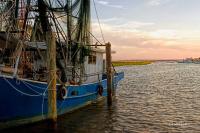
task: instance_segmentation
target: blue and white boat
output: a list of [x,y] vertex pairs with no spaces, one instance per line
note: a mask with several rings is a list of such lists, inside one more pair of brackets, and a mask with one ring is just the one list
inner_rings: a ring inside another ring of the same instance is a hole
[[[57,82],[56,86],[57,96],[57,114],[61,115],[87,105],[91,103],[102,99],[107,96],[107,77],[105,69],[105,61],[104,56],[105,51],[98,46],[103,45],[94,36],[91,32],[90,23],[90,12],[91,0],[53,0],[52,2],[47,0],[8,0],[6,1],[0,1],[0,86],[0,129],[23,124],[31,123],[47,119],[48,107],[48,74],[52,70],[47,70],[47,61],[49,58],[47,53],[48,41],[47,33],[50,32],[55,35],[56,51],[56,72]],[[118,73],[114,72],[112,80],[113,91],[115,91],[119,82],[124,76],[123,72]],[[94,39],[98,43],[93,43]]]

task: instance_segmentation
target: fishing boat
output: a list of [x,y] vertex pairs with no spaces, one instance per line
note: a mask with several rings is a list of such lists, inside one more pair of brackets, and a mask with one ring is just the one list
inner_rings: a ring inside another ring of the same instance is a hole
[[[93,102],[104,98],[108,96],[107,81],[108,75],[106,72],[106,61],[104,58],[105,50],[101,48],[106,44],[103,44],[92,34],[90,21],[91,17],[90,9],[91,5],[91,0],[6,0],[0,1],[0,85],[0,129],[30,123],[48,119],[48,103],[49,99],[48,95],[50,90],[49,86],[53,80],[49,80],[49,73],[54,72],[56,81],[56,104],[57,115],[61,115],[87,105]],[[113,67],[112,72],[112,93],[116,90],[118,83],[124,76],[124,72],[116,73]],[[51,56],[54,56],[56,61],[56,69],[49,69],[47,65],[51,65]],[[55,50],[55,54],[48,50],[51,45],[56,47],[51,50]]]

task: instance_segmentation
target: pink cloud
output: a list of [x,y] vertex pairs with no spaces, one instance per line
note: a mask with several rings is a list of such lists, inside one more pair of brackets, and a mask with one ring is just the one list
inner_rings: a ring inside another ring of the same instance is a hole
[[[141,30],[144,26],[151,26],[152,23],[148,23],[140,22],[142,23],[136,22],[140,26],[135,26],[135,28],[129,27],[129,25],[123,24],[121,27],[119,26],[112,25],[103,23],[102,26],[104,30],[104,35],[106,40],[111,42],[112,43],[112,47],[117,53],[113,55],[113,59],[115,60],[142,59],[180,59],[188,57],[200,57],[200,44],[199,46],[200,40],[198,40],[199,33],[198,35],[195,31],[194,34],[196,35],[195,38],[191,38],[194,36],[190,31],[190,34],[182,32],[182,31],[173,30],[169,29],[149,31]],[[93,26],[93,31],[99,39],[101,38],[100,34],[96,34],[100,32],[96,24],[95,23]]]

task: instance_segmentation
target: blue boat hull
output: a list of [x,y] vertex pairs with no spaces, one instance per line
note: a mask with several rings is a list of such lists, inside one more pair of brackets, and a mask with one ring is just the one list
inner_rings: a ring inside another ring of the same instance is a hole
[[[46,83],[30,81],[31,80],[18,79],[7,77],[2,76],[0,79],[0,87],[1,91],[0,96],[0,129],[21,124],[24,124],[47,119],[48,105],[48,99],[47,88],[48,88]],[[66,113],[84,106],[103,97],[107,97],[107,80],[105,79],[100,82],[104,89],[102,97],[98,95],[98,87],[99,83],[84,84],[79,86],[70,86],[66,87],[67,93],[63,100],[57,100],[57,110],[59,115]],[[124,73],[119,73],[115,75],[113,84],[116,89],[119,81],[124,78]],[[57,87],[58,88],[59,84]]]

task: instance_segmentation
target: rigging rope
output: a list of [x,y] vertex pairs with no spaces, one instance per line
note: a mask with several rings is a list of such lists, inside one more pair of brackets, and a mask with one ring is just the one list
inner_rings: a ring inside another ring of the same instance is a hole
[[5,77],[3,77],[4,79],[11,87],[12,88],[23,95],[27,96],[34,97],[42,96],[44,94],[30,94],[22,91],[18,89],[11,83],[10,83],[9,79],[8,81]]
[[95,0],[93,0],[94,7],[96,15],[98,22],[101,33],[102,38],[104,42],[104,45],[106,43],[105,40],[102,29],[100,21],[97,10]]

